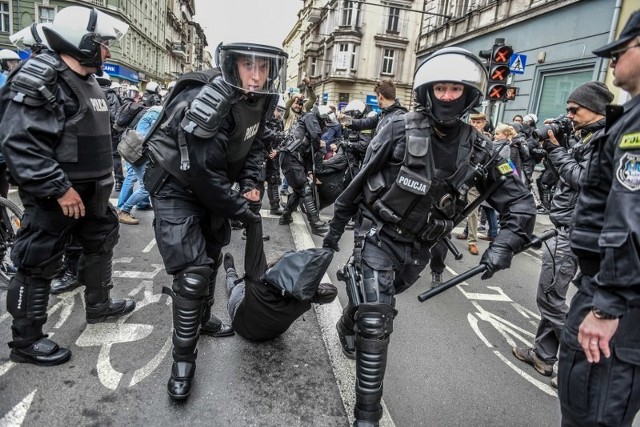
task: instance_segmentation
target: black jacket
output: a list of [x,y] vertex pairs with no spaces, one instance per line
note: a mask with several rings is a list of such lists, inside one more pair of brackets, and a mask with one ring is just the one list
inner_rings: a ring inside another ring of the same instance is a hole
[[596,282],[597,286],[593,295],[593,305],[607,313],[622,316],[632,307],[638,307],[640,303],[640,220],[640,126],[640,96],[636,96],[622,106],[607,106],[606,133],[592,142],[593,149],[580,194],[576,206],[571,241],[572,250],[578,255],[582,267],[597,266]]
[[[380,142],[380,148],[338,198],[335,203],[334,216],[330,224],[332,236],[341,236],[348,221],[360,210],[368,217],[374,216],[362,198],[363,189],[370,177],[393,164],[397,164],[404,159],[406,139],[404,117],[395,117],[375,138]],[[535,206],[532,196],[517,176],[510,174],[506,182],[486,201],[501,214],[501,229],[494,245],[509,246],[513,252],[529,240],[535,223]],[[469,157],[469,152],[474,148],[473,139],[480,137],[474,129],[468,139],[459,141],[457,165]],[[488,171],[486,180],[477,179],[475,185],[481,193],[502,175],[495,167]],[[385,233],[384,221],[380,218],[372,218],[378,225],[381,235]],[[388,226],[386,232],[392,240],[404,240],[404,236],[396,236]],[[489,150],[493,147],[491,141],[486,141]],[[470,126],[461,122],[459,126]],[[435,132],[432,138],[436,137]]]

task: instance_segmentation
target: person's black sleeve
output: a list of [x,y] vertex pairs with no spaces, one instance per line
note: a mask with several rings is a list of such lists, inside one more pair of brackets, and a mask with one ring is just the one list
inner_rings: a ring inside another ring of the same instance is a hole
[[351,124],[345,127],[355,130],[367,130],[376,129],[377,125],[379,121],[379,114],[371,117],[367,117],[360,119],[353,119]]

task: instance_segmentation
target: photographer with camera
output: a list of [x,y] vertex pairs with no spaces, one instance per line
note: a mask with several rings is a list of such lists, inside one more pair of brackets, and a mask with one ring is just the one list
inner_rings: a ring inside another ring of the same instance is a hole
[[[515,347],[511,350],[518,359],[531,365],[542,375],[550,377],[553,373],[553,367],[557,359],[561,335],[568,310],[566,299],[568,287],[578,268],[577,255],[572,252],[569,243],[573,215],[580,192],[583,176],[594,148],[592,142],[604,133],[605,119],[605,106],[613,101],[613,96],[604,83],[593,81],[579,86],[569,96],[567,100],[566,115],[554,119],[532,134],[542,140],[549,161],[558,172],[560,177],[551,204],[549,216],[558,232],[555,238],[549,240],[543,253],[537,293],[537,305],[541,315],[533,348]],[[579,133],[579,142],[569,148],[569,140],[574,130]],[[557,379],[553,378],[552,385],[557,387]]]

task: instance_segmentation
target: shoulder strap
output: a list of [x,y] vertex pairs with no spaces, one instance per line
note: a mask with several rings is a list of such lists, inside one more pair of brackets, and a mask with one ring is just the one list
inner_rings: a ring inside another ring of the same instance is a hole
[[48,103],[52,105],[56,105],[56,98],[55,93],[58,81],[58,72],[62,70],[66,67],[58,58],[48,53],[43,53],[25,62],[18,71],[12,74],[10,80],[11,89],[16,93],[12,101],[31,106],[40,106]]

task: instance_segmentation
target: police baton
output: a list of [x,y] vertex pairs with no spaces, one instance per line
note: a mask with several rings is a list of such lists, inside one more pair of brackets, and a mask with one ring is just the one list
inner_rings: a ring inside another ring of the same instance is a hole
[[[423,302],[451,288],[468,279],[484,272],[488,269],[485,264],[479,264],[479,265],[447,281],[436,287],[426,291],[418,295],[418,301]],[[539,236],[534,235],[530,241],[519,250],[514,253],[514,255],[518,254],[530,248],[537,249],[541,248],[543,242],[557,235],[558,233],[556,229],[552,229],[545,232]]]
[[446,236],[443,240],[444,243],[447,248],[452,254],[456,260],[459,260],[463,258],[463,256],[460,252],[453,244],[450,238]]

